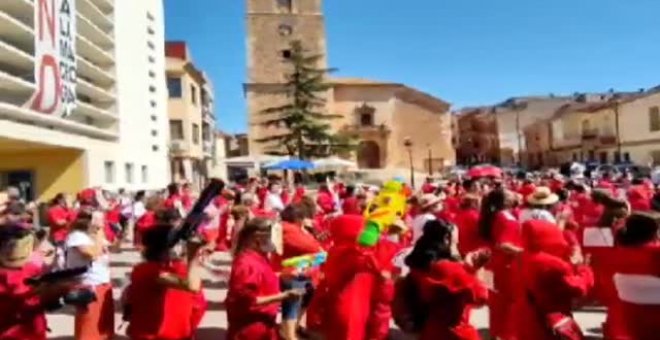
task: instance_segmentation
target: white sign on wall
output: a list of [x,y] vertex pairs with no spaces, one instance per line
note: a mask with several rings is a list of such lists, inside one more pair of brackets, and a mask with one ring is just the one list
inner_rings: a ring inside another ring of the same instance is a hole
[[70,115],[76,106],[76,83],[77,79],[76,48],[76,0],[34,0],[35,34],[35,66],[34,77],[37,90],[28,104],[32,110],[43,113],[59,115],[63,117]]

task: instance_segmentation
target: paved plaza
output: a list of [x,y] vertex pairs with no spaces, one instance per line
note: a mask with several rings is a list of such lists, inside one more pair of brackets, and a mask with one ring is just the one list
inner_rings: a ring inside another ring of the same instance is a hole
[[[209,274],[205,278],[204,284],[205,294],[209,302],[209,307],[198,333],[198,340],[220,340],[225,339],[227,326],[226,315],[223,304],[226,294],[226,278],[214,277]],[[125,247],[121,253],[112,255],[112,275],[116,301],[119,296],[118,288],[127,278],[133,266],[141,260],[139,254],[131,248]],[[74,329],[72,311],[66,309],[48,316],[50,327],[52,331],[49,335],[49,339],[56,339],[61,340],[74,339],[71,335]],[[579,323],[589,335],[591,339],[600,339],[600,326],[604,319],[605,315],[602,309],[592,309],[579,312],[575,315]],[[474,312],[473,317],[473,323],[480,329],[485,329],[487,325],[488,313],[486,307]],[[220,253],[215,255],[213,260],[214,264],[229,269],[230,259],[228,253]],[[124,339],[125,325],[122,325],[116,339]],[[406,339],[394,329],[392,335],[392,339]],[[116,327],[120,328],[121,315],[117,312],[116,317],[117,322]]]

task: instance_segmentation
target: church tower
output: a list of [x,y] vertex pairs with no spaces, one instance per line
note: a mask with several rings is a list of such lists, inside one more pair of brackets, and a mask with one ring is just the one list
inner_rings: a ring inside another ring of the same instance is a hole
[[280,105],[287,99],[282,92],[281,86],[286,80],[286,76],[289,72],[290,65],[286,60],[291,57],[290,42],[296,40],[301,41],[304,49],[309,53],[324,56],[319,62],[318,68],[327,68],[327,54],[324,19],[322,9],[322,0],[247,0],[247,80],[245,87],[248,111],[249,135],[249,146],[251,154],[259,154],[263,152],[264,146],[254,140],[277,133],[277,127],[265,128],[257,124],[263,117],[258,113],[267,108]]

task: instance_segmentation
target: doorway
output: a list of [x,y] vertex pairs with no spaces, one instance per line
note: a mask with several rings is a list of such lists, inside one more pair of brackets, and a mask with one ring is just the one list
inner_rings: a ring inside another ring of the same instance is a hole
[[34,175],[33,171],[27,170],[16,170],[10,171],[0,172],[0,187],[5,188],[11,186],[18,188],[20,191],[22,198],[27,202],[34,200],[36,194],[35,189]]

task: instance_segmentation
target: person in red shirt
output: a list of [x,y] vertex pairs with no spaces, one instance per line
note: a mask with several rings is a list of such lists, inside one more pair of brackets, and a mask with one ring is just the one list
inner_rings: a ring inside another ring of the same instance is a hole
[[342,206],[342,210],[343,214],[362,214],[361,204],[358,198],[355,194],[355,186],[350,185],[346,187],[346,194],[343,199]]
[[62,284],[43,284],[36,286],[30,286],[25,283],[26,279],[43,274],[43,268],[29,262],[34,246],[34,239],[30,230],[18,225],[5,225],[0,225],[0,316],[0,339],[15,340],[47,340],[47,329],[46,310],[52,307],[59,307],[57,301],[72,288]]
[[195,332],[195,328],[200,318],[195,313],[195,305],[198,294],[201,290],[201,281],[202,259],[209,254],[209,248],[189,245],[188,252],[192,256],[186,261],[170,257],[170,250],[168,246],[168,238],[173,226],[166,224],[159,224],[148,230],[143,236],[144,249],[143,254],[145,261],[134,267],[130,277],[131,282],[123,293],[124,317],[129,323],[127,334],[131,340],[150,340],[154,339],[171,340],[180,340],[191,339]]
[[336,208],[334,199],[332,194],[327,184],[321,185],[317,194],[317,203],[323,212],[325,214],[329,214],[335,212]]
[[416,288],[418,300],[423,304],[425,313],[423,324],[419,325],[419,339],[424,340],[439,339],[476,340],[480,339],[477,329],[470,324],[470,311],[473,306],[479,306],[485,304],[488,296],[488,289],[480,283],[473,273],[487,261],[487,256],[478,256],[479,260],[471,262],[471,264],[460,262],[452,250],[458,237],[451,235],[456,232],[452,225],[440,220],[431,220],[425,224],[423,234],[405,260],[406,265],[411,269],[410,278]]
[[182,197],[180,193],[179,187],[176,183],[172,183],[167,186],[167,197],[164,202],[165,208],[172,209],[177,208],[182,205]]
[[53,198],[47,211],[48,223],[50,230],[50,240],[53,245],[57,247],[61,247],[68,233],[68,227],[72,220],[72,215],[67,207],[67,203],[64,194],[60,193]]
[[142,245],[142,236],[151,228],[156,224],[157,220],[156,213],[164,208],[165,204],[163,199],[155,194],[146,201],[145,208],[146,212],[135,222],[134,241],[134,245],[138,247]]
[[436,189],[436,185],[434,183],[433,178],[429,177],[427,177],[423,185],[422,186],[421,190],[423,194],[432,194],[434,193]]
[[632,180],[632,186],[628,189],[627,194],[628,199],[630,203],[631,209],[634,211],[651,211],[651,206],[652,192],[648,191],[647,187],[642,183],[644,182],[640,179],[637,178]]
[[271,266],[268,257],[275,249],[272,239],[272,221],[258,218],[250,221],[242,228],[238,236],[225,304],[227,309],[228,332],[227,340],[246,340],[250,339],[271,340],[279,339],[276,319],[280,302],[290,299],[299,299],[305,292],[296,289],[280,292],[279,278]]
[[[289,205],[281,214],[282,221],[283,243],[283,256],[273,256],[275,270],[281,271],[281,260],[303,255],[314,254],[323,251],[321,244],[314,238],[312,234],[306,231],[303,225],[305,214],[304,207],[297,205]],[[311,268],[311,269],[299,274],[294,278],[281,280],[281,286],[282,290],[294,289],[306,289],[307,293],[302,300],[291,300],[283,301],[282,306],[282,327],[286,339],[296,339],[300,321],[305,312],[311,298],[313,283],[312,285],[313,278],[318,276],[316,272],[317,268]]]
[[459,237],[458,248],[461,255],[464,256],[476,250],[487,246],[488,245],[479,233],[479,220],[480,216],[479,207],[479,197],[474,195],[467,194],[463,196],[460,208],[456,215],[455,222],[459,231]]
[[492,271],[493,281],[493,286],[490,291],[489,306],[490,329],[491,335],[506,340],[515,338],[515,315],[511,313],[517,297],[516,283],[519,272],[517,264],[517,259],[522,250],[522,245],[520,224],[511,212],[515,198],[513,193],[501,188],[495,188],[482,201],[479,225],[481,236],[488,241],[492,250],[492,258],[487,268]]
[[579,327],[572,316],[573,303],[577,299],[586,297],[594,282],[593,273],[587,265],[569,262],[570,248],[565,239],[560,228],[554,223],[543,220],[529,220],[523,224],[522,230],[523,245],[525,250],[521,257],[522,288],[519,292],[520,296],[517,303],[514,314],[518,318],[518,339],[554,340],[558,338],[558,334],[567,334],[573,335],[575,339],[581,338],[581,332]]

